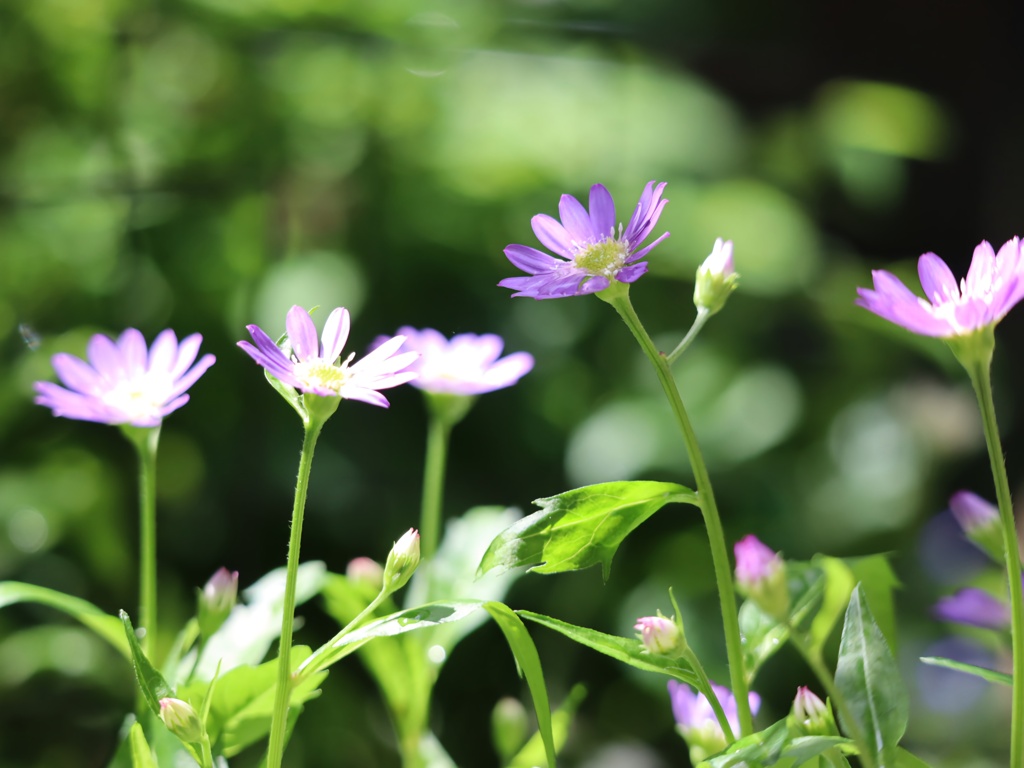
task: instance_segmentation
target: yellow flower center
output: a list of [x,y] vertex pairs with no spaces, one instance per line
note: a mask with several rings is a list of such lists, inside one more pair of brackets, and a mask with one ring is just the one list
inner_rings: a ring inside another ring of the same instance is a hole
[[335,365],[321,359],[313,359],[296,363],[293,371],[295,376],[313,388],[333,390],[339,396],[344,385],[350,377],[348,365],[354,356],[354,352],[340,365]]
[[575,266],[586,271],[592,275],[613,278],[624,266],[629,253],[628,243],[610,237],[606,237],[597,243],[587,244],[578,251],[574,258]]

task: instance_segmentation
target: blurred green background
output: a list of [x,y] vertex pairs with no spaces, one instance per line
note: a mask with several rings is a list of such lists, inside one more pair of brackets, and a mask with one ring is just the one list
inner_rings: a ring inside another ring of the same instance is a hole
[[[545,302],[509,298],[495,283],[517,272],[500,252],[508,242],[535,244],[528,219],[599,181],[611,189],[626,220],[646,180],[666,180],[669,204],[658,227],[672,232],[631,294],[639,313],[664,349],[674,345],[692,320],[692,273],[719,236],[734,240],[742,287],[680,363],[679,379],[708,455],[730,541],[752,531],[791,558],[889,551],[901,581],[899,654],[915,699],[907,746],[948,765],[1000,765],[1009,698],[959,677],[925,673],[915,659],[950,632],[929,617],[928,606],[972,567],[947,526],[930,522],[961,486],[992,496],[980,429],[967,381],[940,342],[911,338],[853,306],[854,292],[880,266],[912,278],[916,256],[934,249],[962,275],[979,239],[1000,243],[1022,230],[1022,10],[1020,5],[900,2],[766,4],[701,0],[457,0],[7,0],[0,16],[0,576],[69,591],[114,612],[135,605],[135,471],[131,449],[114,428],[57,419],[31,403],[31,382],[50,376],[50,354],[79,353],[94,332],[201,332],[219,362],[192,388],[192,401],[164,425],[159,479],[161,623],[167,629],[191,614],[193,590],[221,565],[240,571],[243,586],[283,563],[301,425],[235,343],[253,321],[276,336],[292,303],[352,310],[354,351],[401,325],[505,335],[509,349],[533,352],[538,367],[517,387],[484,397],[454,435],[446,507],[450,516],[479,503],[519,506],[577,485],[626,477],[691,481],[653,374],[611,309],[593,297]],[[48,610],[17,607],[0,611],[0,763],[4,766],[104,766],[134,695],[130,671],[103,643]],[[392,541],[417,520],[425,421],[419,392],[390,392],[391,410],[345,404],[324,432],[314,468],[302,555],[339,571],[356,555],[383,558]],[[519,579],[509,603],[626,636],[636,616],[671,610],[665,588],[674,584],[692,642],[719,681],[727,680],[707,540],[693,510],[670,507],[629,538],[604,585],[599,572]],[[555,700],[580,681],[588,687],[563,763],[591,768],[686,765],[686,748],[674,733],[665,686],[535,627]],[[289,751],[290,766],[394,766],[398,762],[387,717],[356,660],[331,672],[322,698],[308,706]],[[487,625],[458,647],[438,684],[434,724],[443,743],[462,766],[495,766],[486,735],[492,703],[522,691],[497,629]],[[1018,313],[1000,326],[995,378],[1011,481],[1020,485],[1024,439],[1015,403],[1024,325]],[[784,650],[760,677],[764,724],[784,714],[808,670]],[[335,629],[313,603],[296,641],[316,644]]]

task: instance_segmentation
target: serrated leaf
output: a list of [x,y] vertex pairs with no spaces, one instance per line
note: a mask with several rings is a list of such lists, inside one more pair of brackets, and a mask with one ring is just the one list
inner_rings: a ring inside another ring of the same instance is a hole
[[88,601],[47,588],[21,582],[7,581],[0,583],[0,608],[21,603],[33,603],[55,608],[80,622],[110,644],[126,658],[131,659],[131,653],[122,628],[121,621],[115,616],[106,613]]
[[520,676],[525,676],[533,701],[540,735],[543,742],[549,768],[556,768],[556,755],[549,702],[540,659],[533,641],[521,619],[507,606],[501,603],[491,601],[483,604],[484,609],[489,613],[501,629],[514,656]]
[[635,638],[625,638],[570,624],[544,615],[526,611],[517,611],[518,615],[562,634],[578,643],[638,669],[660,673],[696,687],[700,680],[689,666],[679,660],[647,653],[640,641]]
[[1012,675],[943,657],[921,657],[920,661],[929,665],[946,668],[979,677],[989,682],[1012,686]]
[[131,727],[128,738],[129,742],[132,768],[158,768],[140,723],[136,722]]
[[160,673],[151,663],[142,650],[128,614],[123,609],[120,613],[121,623],[131,651],[131,657],[137,680],[147,704],[155,715],[159,716],[160,712],[159,700],[163,698],[174,697],[174,692]]
[[896,750],[907,725],[909,706],[908,697],[899,674],[899,670],[889,646],[873,617],[862,589],[859,583],[852,593],[844,624],[835,679],[836,686],[843,696],[855,722],[844,722],[841,709],[840,719],[845,731],[852,735],[860,733],[880,764],[888,766],[895,763]]
[[492,541],[477,569],[478,576],[496,569],[500,572],[520,566],[534,566],[529,570],[541,573],[555,573],[579,570],[601,563],[604,580],[608,578],[612,557],[627,535],[666,504],[674,502],[698,505],[696,494],[686,487],[672,483],[645,481],[622,481],[587,486],[533,502],[542,509],[524,518],[508,528]]

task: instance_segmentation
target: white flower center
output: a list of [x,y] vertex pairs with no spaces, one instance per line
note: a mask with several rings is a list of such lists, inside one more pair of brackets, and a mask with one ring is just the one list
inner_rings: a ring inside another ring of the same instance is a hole
[[121,412],[132,422],[142,420],[157,419],[161,417],[160,410],[169,400],[169,384],[164,377],[142,375],[134,378],[120,381],[100,397],[106,405]]
[[339,366],[318,358],[311,359],[306,361],[296,362],[293,371],[295,376],[312,388],[329,390],[339,395],[343,387],[350,377],[348,366],[356,353],[352,353]]

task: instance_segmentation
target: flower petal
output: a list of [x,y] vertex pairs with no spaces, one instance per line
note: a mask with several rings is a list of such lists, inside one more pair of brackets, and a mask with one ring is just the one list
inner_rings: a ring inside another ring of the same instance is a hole
[[571,195],[565,194],[560,197],[559,210],[561,222],[573,243],[581,244],[599,241],[603,235],[595,231],[589,214],[579,201]]
[[504,249],[505,255],[513,265],[531,275],[551,271],[566,263],[529,246],[515,244],[511,244]]
[[616,224],[615,207],[612,196],[602,184],[596,184],[591,187],[589,200],[590,216],[593,231],[600,237],[614,237]]
[[145,338],[139,330],[132,328],[127,328],[119,338],[117,344],[121,357],[121,363],[126,376],[133,377],[146,371],[148,367],[148,353]]
[[150,349],[149,355],[148,372],[168,373],[172,371],[179,354],[179,346],[175,332],[171,329],[167,329],[158,334]]
[[567,259],[572,259],[572,238],[562,224],[546,214],[538,214],[531,219],[531,225],[535,234],[540,242],[551,251]]
[[946,263],[934,253],[929,252],[922,255],[918,263],[918,272],[925,295],[935,307],[952,300],[959,298],[960,294],[957,281]]
[[100,391],[103,383],[102,377],[98,375],[94,369],[81,359],[66,353],[57,353],[51,358],[52,365],[60,380],[70,389],[85,394],[92,394]]
[[350,316],[347,309],[339,307],[332,311],[325,324],[322,335],[323,353],[323,360],[332,363],[338,359],[348,339],[350,328]]
[[320,357],[319,344],[315,326],[308,312],[296,304],[288,312],[286,318],[286,330],[293,350],[299,361],[305,361]]

